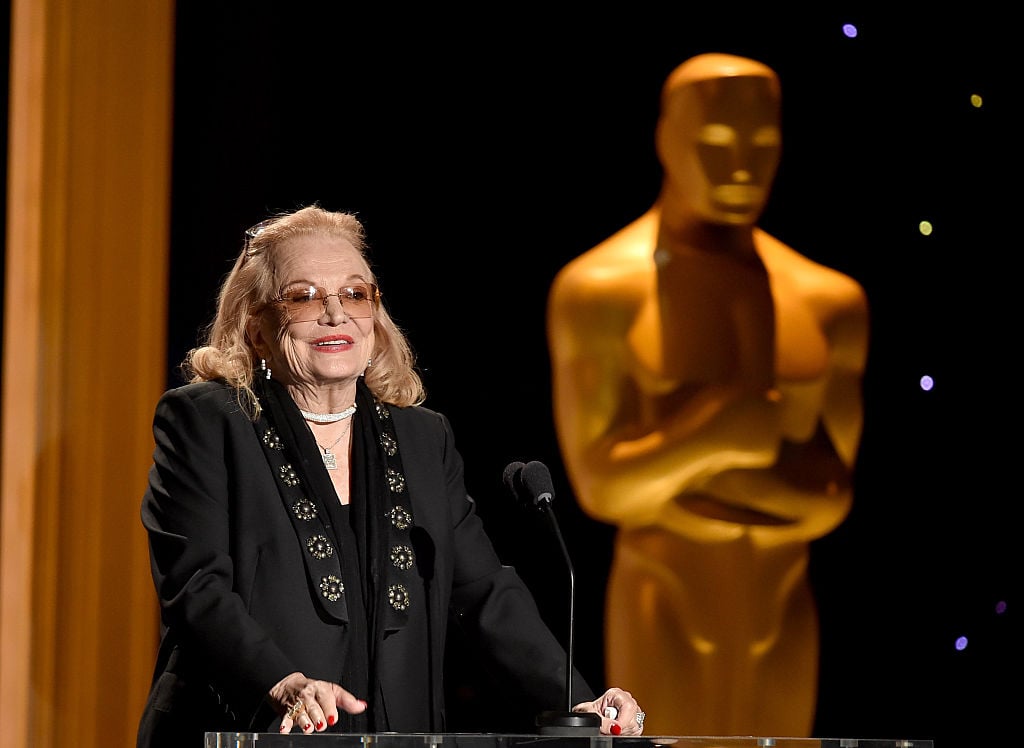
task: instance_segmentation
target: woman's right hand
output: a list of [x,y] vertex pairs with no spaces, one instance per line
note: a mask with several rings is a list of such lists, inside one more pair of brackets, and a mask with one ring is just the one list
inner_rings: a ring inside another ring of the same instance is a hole
[[326,681],[310,679],[300,672],[295,672],[282,679],[269,691],[269,699],[279,714],[283,715],[280,733],[290,733],[293,727],[298,727],[304,734],[324,730],[337,723],[339,709],[351,714],[361,714],[367,707],[367,702],[358,698],[337,684]]

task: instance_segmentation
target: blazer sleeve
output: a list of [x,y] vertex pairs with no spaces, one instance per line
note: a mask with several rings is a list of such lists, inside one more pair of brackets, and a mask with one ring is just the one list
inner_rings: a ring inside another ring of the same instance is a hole
[[[564,709],[567,659],[565,650],[544,621],[533,596],[514,568],[502,563],[465,486],[463,461],[456,447],[450,422],[441,414],[444,436],[443,459],[448,500],[453,524],[452,620],[467,634],[470,644],[491,673],[537,708],[555,710]],[[576,671],[573,682],[574,701],[578,702],[594,698],[592,689]]]
[[[154,459],[142,505],[142,522],[149,535],[151,566],[164,626],[188,649],[194,661],[204,662],[206,673],[231,672],[232,678],[222,684],[229,698],[254,711],[271,686],[294,668],[269,634],[248,612],[238,592],[232,556],[231,492],[246,480],[257,480],[253,473],[266,468],[252,424],[239,410],[230,389],[188,386],[164,393],[157,406],[153,422],[155,444]],[[248,469],[236,464],[247,455],[252,458]]]

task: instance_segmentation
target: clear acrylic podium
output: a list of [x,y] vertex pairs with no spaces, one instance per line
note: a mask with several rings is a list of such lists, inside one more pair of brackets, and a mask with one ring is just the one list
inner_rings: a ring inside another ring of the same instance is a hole
[[331,734],[223,733],[205,733],[205,748],[660,748],[664,747],[677,748],[933,748],[933,741],[916,739],[808,738],[734,736],[722,737],[700,736],[660,736],[616,737],[600,735],[449,733],[437,734],[417,733]]

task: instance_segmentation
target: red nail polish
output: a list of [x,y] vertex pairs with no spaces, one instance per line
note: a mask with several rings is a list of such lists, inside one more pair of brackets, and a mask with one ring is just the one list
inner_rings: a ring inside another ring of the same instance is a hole
[[318,721],[316,725],[316,729],[323,729],[324,724],[323,721]]
[[332,715],[328,717],[328,724],[330,725],[334,725],[336,721],[336,716]]
[[610,729],[610,732],[614,735],[620,735],[621,731],[621,727],[617,724],[613,724]]

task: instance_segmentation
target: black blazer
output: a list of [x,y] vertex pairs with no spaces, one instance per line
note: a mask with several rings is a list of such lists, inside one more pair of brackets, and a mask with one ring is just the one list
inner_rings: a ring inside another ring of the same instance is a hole
[[[334,657],[344,627],[318,608],[305,569],[303,549],[285,509],[253,424],[240,409],[231,386],[207,381],[170,390],[161,397],[154,416],[155,457],[142,503],[142,521],[149,535],[152,572],[161,608],[162,636],[152,687],[140,724],[138,746],[201,746],[204,731],[276,731],[280,719],[263,699],[271,687],[287,674],[298,670],[310,677],[340,682],[340,668]],[[532,596],[514,569],[501,563],[465,489],[462,463],[449,422],[441,413],[421,406],[391,409],[419,543],[431,548],[426,569],[412,590],[407,625],[386,637],[377,655],[383,703],[389,730],[400,732],[445,731],[443,663],[449,620],[463,628],[483,662],[525,700],[517,708],[564,710],[566,657],[563,648],[542,620]],[[577,702],[595,697],[577,673],[573,687]]]

